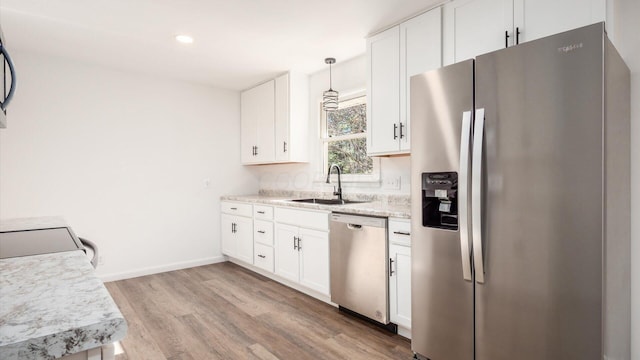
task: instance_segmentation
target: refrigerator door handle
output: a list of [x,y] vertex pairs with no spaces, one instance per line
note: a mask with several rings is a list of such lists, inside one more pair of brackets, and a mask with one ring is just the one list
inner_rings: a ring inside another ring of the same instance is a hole
[[470,252],[469,243],[469,230],[468,207],[468,197],[469,165],[471,122],[471,111],[464,111],[462,118],[462,123],[460,153],[459,188],[458,192],[459,196],[459,206],[460,242],[463,276],[464,280],[472,281]]
[[485,283],[484,274],[483,247],[482,232],[482,170],[483,142],[485,118],[485,108],[476,109],[475,118],[475,125],[473,143],[472,166],[472,228],[473,250],[475,277],[477,283]]

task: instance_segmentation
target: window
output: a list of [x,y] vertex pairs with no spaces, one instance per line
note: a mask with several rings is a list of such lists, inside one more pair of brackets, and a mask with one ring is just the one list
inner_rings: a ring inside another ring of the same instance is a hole
[[341,169],[344,181],[379,181],[379,160],[367,156],[366,141],[366,96],[360,93],[355,96],[340,100],[339,108],[332,112],[321,111],[323,142],[323,170],[325,174],[331,164],[338,164]]

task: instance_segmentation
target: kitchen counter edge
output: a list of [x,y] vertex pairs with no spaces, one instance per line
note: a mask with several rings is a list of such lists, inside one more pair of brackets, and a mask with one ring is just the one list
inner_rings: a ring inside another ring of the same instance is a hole
[[293,202],[291,197],[278,197],[259,195],[225,195],[220,198],[221,201],[230,201],[260,204],[275,206],[334,212],[346,213],[358,215],[399,218],[409,219],[411,210],[409,205],[401,205],[391,204],[378,200],[369,202],[341,205],[328,205],[308,203]]

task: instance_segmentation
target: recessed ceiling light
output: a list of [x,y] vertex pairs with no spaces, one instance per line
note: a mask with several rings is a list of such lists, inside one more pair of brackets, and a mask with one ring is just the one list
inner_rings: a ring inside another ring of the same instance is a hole
[[176,35],[175,38],[178,42],[186,44],[190,44],[193,43],[194,39],[190,36],[186,35]]

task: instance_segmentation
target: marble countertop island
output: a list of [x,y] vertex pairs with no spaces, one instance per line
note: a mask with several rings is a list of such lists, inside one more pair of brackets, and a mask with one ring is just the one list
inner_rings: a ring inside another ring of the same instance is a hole
[[[66,252],[0,259],[0,359],[6,360],[17,359],[52,359],[94,348],[120,340],[125,336],[127,329],[126,321],[100,279],[96,275],[86,255],[80,249]],[[4,231],[26,229],[43,228],[62,225],[65,221],[52,218],[3,221],[0,230]]]

